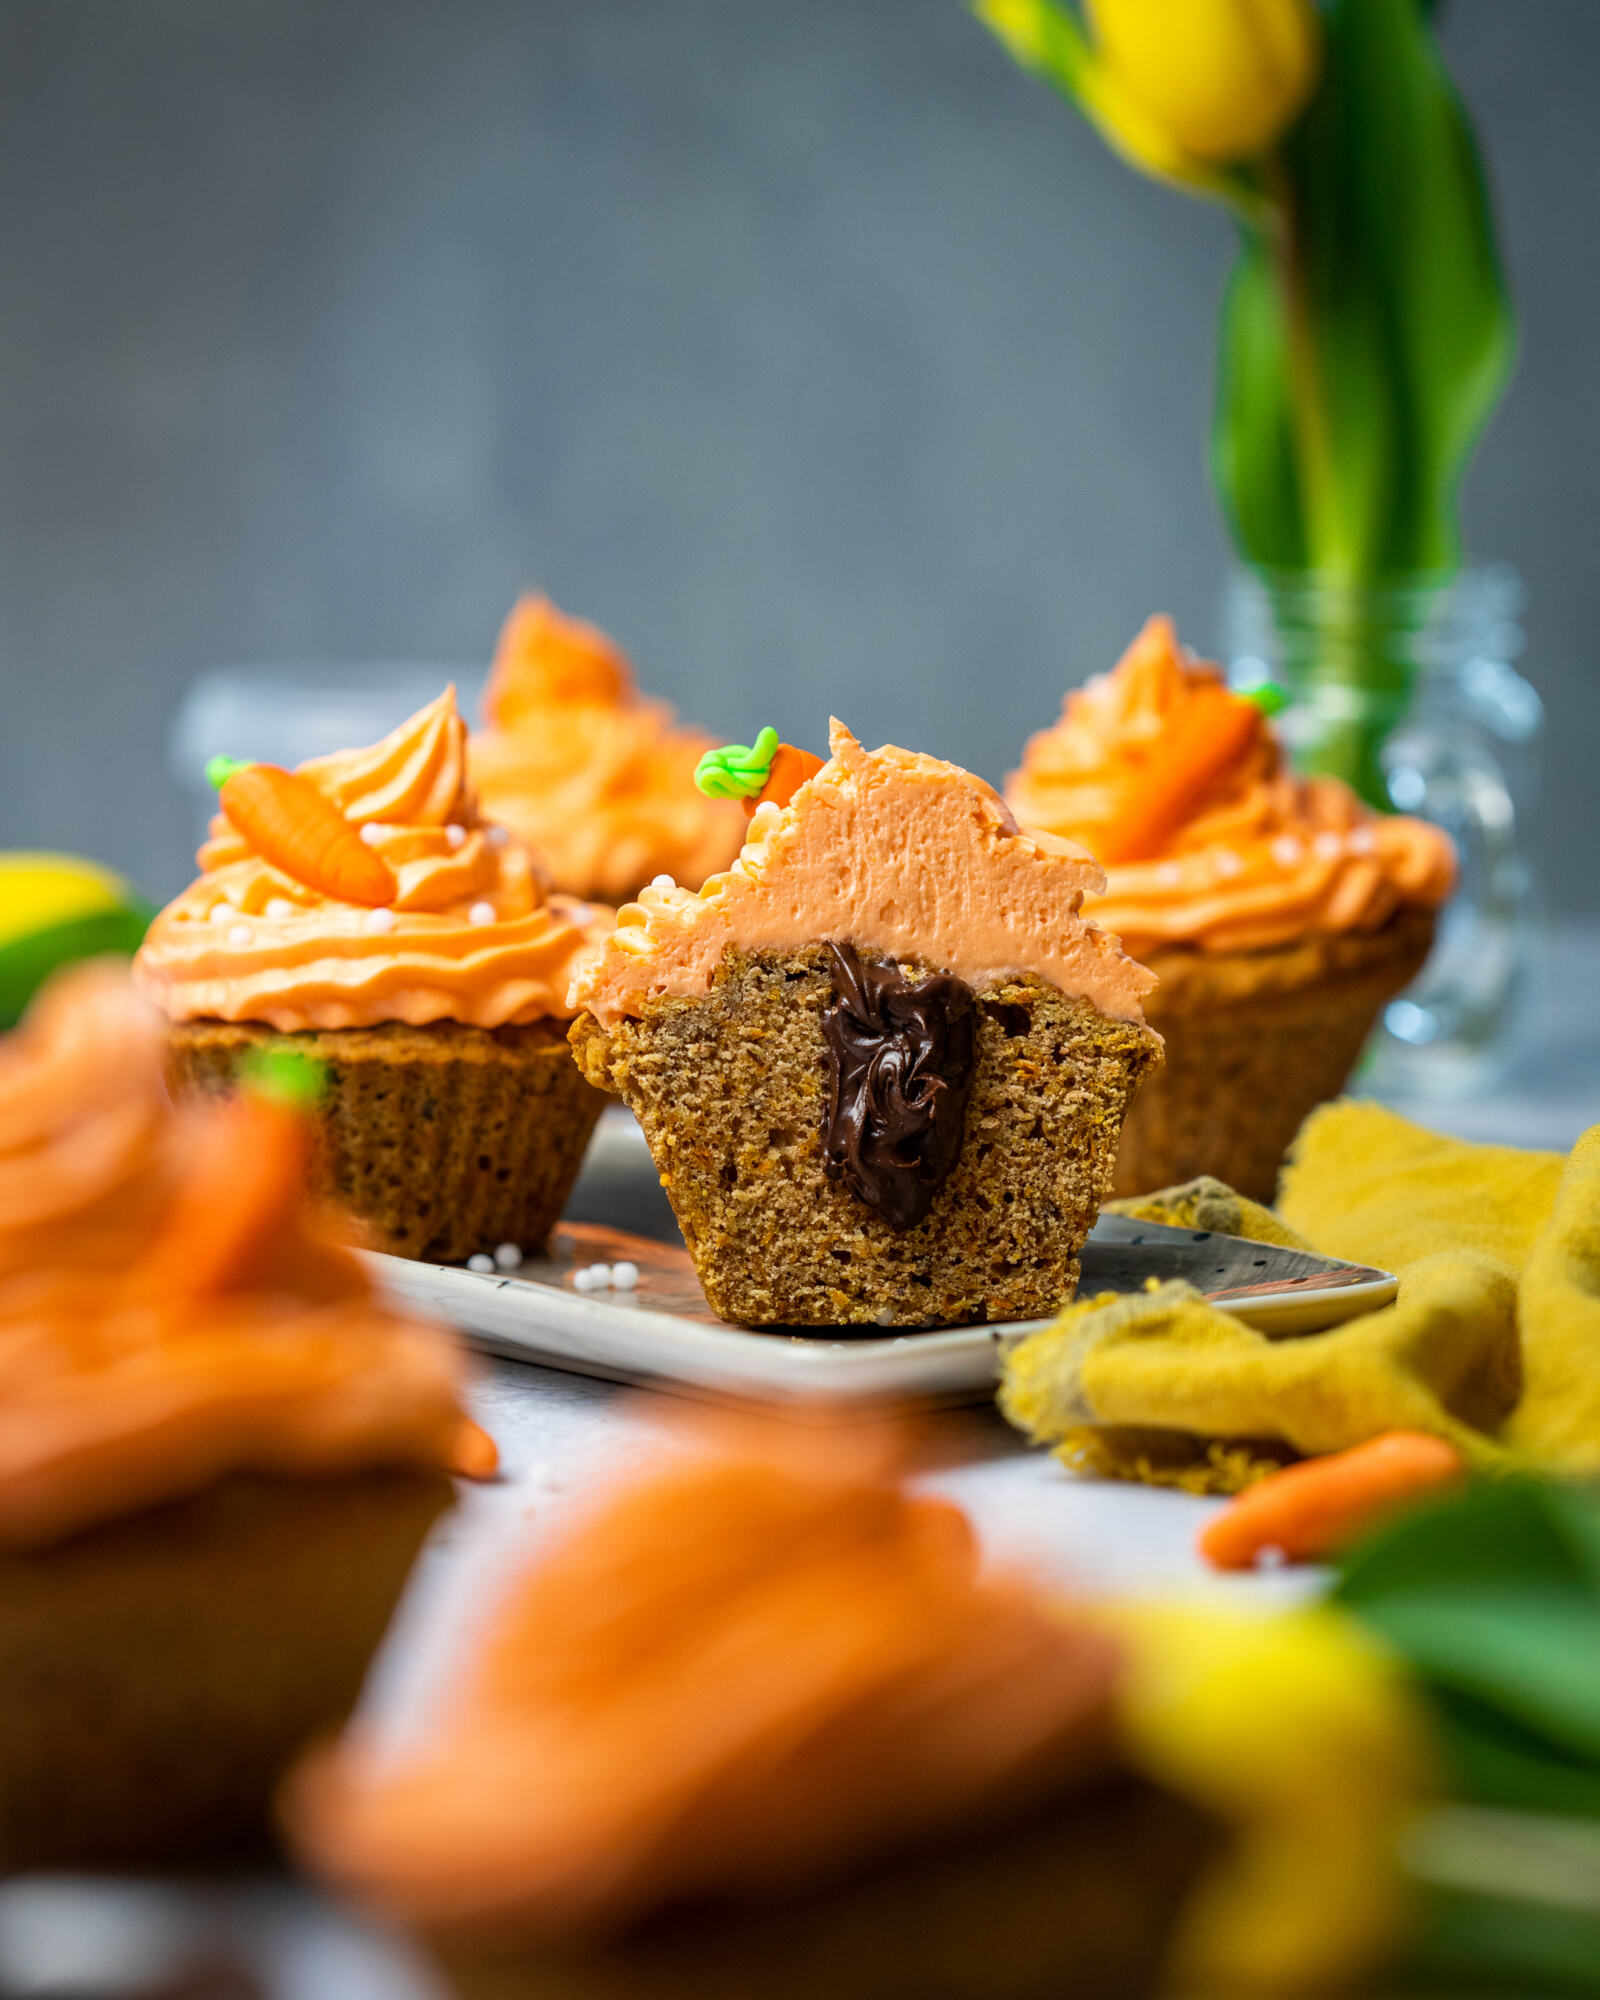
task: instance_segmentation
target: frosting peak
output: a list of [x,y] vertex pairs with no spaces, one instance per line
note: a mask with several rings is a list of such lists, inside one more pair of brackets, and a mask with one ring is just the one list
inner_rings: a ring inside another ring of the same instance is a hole
[[101,1522],[197,1491],[231,1471],[325,1474],[382,1465],[448,1467],[463,1439],[461,1359],[447,1336],[383,1307],[357,1258],[339,1245],[304,1199],[308,1130],[297,1112],[248,1097],[175,1115],[162,1090],[159,1022],[123,979],[95,965],[50,984],[16,1034],[0,1043],[0,1507],[0,1549],[39,1547]]
[[1402,906],[1436,908],[1455,884],[1454,850],[1446,833],[1420,820],[1372,812],[1337,778],[1295,778],[1266,719],[1253,703],[1228,689],[1219,668],[1186,655],[1170,618],[1152,617],[1114,669],[1067,695],[1059,722],[1028,740],[1021,769],[1007,780],[1006,799],[1022,823],[1080,841],[1106,863],[1107,881],[1086,899],[1086,910],[1140,954],[1173,943],[1222,952],[1271,948],[1320,932],[1376,930]]
[[697,895],[681,889],[648,889],[619,913],[617,929],[575,982],[572,999],[607,1025],[661,996],[707,992],[725,950],[786,950],[831,939],[921,963],[978,987],[1009,974],[1031,972],[1118,1019],[1142,1021],[1141,1001],[1155,979],[1079,913],[1085,894],[1103,888],[1104,872],[1083,848],[1046,832],[1022,831],[1000,797],[984,781],[943,760],[889,746],[868,753],[842,723],[832,723],[831,760],[797,789],[787,807],[763,805],[751,819],[749,840],[729,871],[709,878]]
[[688,1456],[621,1489],[514,1587],[473,1670],[423,1743],[393,1756],[357,1735],[301,1769],[287,1814],[300,1845],[325,1872],[384,1906],[425,1924],[516,1926],[539,1938],[606,1933],[681,1899],[802,1889],[887,1850],[1034,1806],[1107,1757],[1116,1651],[1100,1634],[1043,1611],[1016,1583],[981,1578],[973,1534],[953,1506],[901,1491],[893,1441],[881,1436],[726,1421],[687,1427]]
[[551,894],[533,858],[480,816],[468,772],[466,728],[449,689],[376,745],[312,759],[297,768],[348,820],[394,875],[394,899],[380,910],[337,900],[264,858],[222,813],[198,856],[201,878],[157,918],[136,961],[136,982],[173,1018],[263,1022],[284,1031],[449,1020],[490,1028],[562,1014],[567,985],[579,957],[605,933],[605,915]]
[[625,655],[601,630],[561,613],[545,597],[523,597],[502,630],[483,704],[488,727],[473,740],[473,765],[486,808],[544,857],[558,886],[573,893],[615,902],[664,872],[694,887],[738,852],[744,818],[737,804],[706,799],[693,788],[694,766],[714,742],[700,731],[676,725],[671,706],[639,695]]

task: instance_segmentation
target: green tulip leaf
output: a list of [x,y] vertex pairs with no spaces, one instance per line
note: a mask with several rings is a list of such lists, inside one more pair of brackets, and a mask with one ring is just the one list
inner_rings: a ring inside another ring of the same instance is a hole
[[[1247,230],[1223,315],[1213,453],[1216,481],[1242,554],[1258,566],[1312,570],[1354,581],[1454,569],[1461,557],[1458,493],[1468,458],[1505,382],[1513,349],[1513,315],[1497,255],[1486,185],[1468,122],[1418,0],[1335,0],[1326,13],[1326,71],[1322,89],[1283,148],[1280,198],[1287,234]],[[1303,340],[1297,348],[1289,300],[1300,286]]]

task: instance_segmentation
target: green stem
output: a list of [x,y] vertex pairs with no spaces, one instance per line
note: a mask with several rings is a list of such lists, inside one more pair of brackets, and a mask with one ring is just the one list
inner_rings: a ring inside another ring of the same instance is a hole
[[1325,400],[1309,274],[1306,236],[1298,193],[1281,155],[1275,153],[1264,163],[1265,180],[1273,202],[1272,244],[1283,304],[1298,474],[1309,548],[1318,572],[1353,577],[1356,568],[1345,545],[1337,501],[1332,441]]

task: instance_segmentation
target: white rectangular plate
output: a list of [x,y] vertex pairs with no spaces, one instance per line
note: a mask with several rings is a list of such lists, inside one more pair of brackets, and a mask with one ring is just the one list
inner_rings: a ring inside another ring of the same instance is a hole
[[[509,1274],[483,1273],[372,1254],[369,1259],[390,1295],[454,1327],[484,1351],[592,1376],[721,1400],[787,1405],[807,1402],[922,1405],[984,1400],[993,1392],[1001,1344],[1049,1322],[1035,1321],[895,1333],[747,1329],[723,1323],[708,1308],[686,1249],[592,1224],[562,1224],[554,1233],[547,1254]],[[1395,1297],[1396,1279],[1375,1269],[1230,1237],[1102,1217],[1083,1254],[1080,1296],[1138,1291],[1149,1278],[1186,1278],[1222,1309],[1277,1337],[1309,1333],[1375,1309]],[[574,1290],[572,1275],[586,1265],[623,1260],[637,1264],[640,1282],[633,1292]]]

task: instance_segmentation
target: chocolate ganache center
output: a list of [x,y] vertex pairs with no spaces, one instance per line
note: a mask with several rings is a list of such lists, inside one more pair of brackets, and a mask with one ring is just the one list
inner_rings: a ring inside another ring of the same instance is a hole
[[835,1000],[822,1019],[829,1089],[824,1135],[824,1168],[897,1231],[921,1222],[959,1155],[976,1054],[976,1004],[970,987],[947,972],[912,983],[896,964],[865,964],[851,944],[830,942]]

